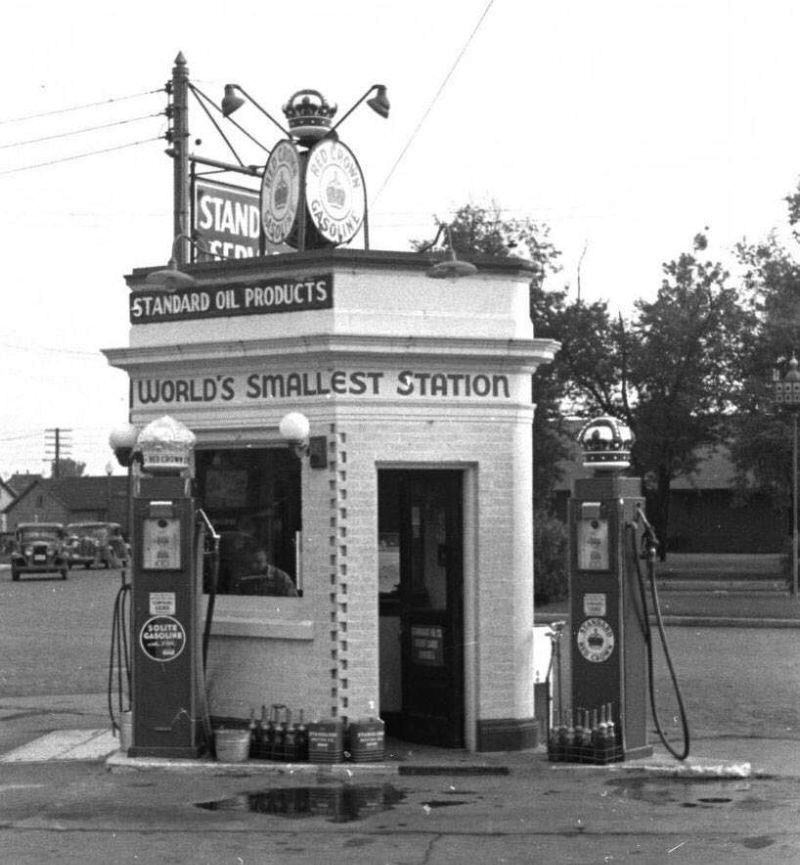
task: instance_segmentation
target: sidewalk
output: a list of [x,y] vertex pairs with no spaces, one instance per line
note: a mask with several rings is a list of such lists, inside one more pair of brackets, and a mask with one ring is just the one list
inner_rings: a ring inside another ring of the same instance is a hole
[[[796,739],[738,737],[705,730],[692,741],[691,755],[684,763],[673,759],[651,730],[648,738],[654,749],[653,756],[600,766],[549,762],[545,747],[518,752],[471,753],[460,749],[447,749],[388,740],[384,760],[374,764],[345,762],[331,765],[248,760],[243,763],[220,763],[210,759],[178,760],[159,758],[129,758],[119,752],[119,741],[107,720],[106,696],[94,694],[63,697],[23,697],[0,699],[0,720],[4,726],[36,716],[46,718],[60,728],[40,735],[27,733],[24,742],[9,751],[0,741],[0,764],[30,764],[65,761],[102,761],[111,773],[156,771],[192,774],[252,776],[287,775],[328,777],[341,780],[380,775],[495,775],[554,772],[571,774],[636,772],[666,776],[715,779],[757,777],[800,778],[800,750]],[[54,701],[59,705],[57,713],[52,712]]]

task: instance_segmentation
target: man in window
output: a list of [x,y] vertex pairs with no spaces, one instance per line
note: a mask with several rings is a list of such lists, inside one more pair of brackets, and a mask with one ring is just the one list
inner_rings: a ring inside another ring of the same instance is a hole
[[261,547],[254,553],[249,574],[238,581],[241,586],[240,591],[246,594],[297,597],[298,593],[292,580],[286,572],[269,563],[267,552]]

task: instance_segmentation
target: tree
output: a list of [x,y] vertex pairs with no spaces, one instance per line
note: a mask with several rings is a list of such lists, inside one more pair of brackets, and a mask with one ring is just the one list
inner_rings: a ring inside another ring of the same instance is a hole
[[56,478],[74,478],[83,476],[86,467],[85,463],[76,461],[71,458],[62,458],[57,461],[53,460],[51,464],[51,477]]
[[548,335],[561,340],[562,348],[548,373],[559,379],[562,408],[581,417],[607,413],[626,422],[634,432],[633,473],[644,477],[652,515],[660,536],[664,555],[668,533],[670,486],[675,477],[690,475],[697,467],[700,447],[716,445],[728,434],[728,419],[742,385],[744,360],[754,324],[754,312],[742,293],[728,285],[729,275],[720,263],[701,260],[699,255],[707,246],[706,234],[697,234],[691,251],[663,265],[664,278],[655,302],[636,301],[631,322],[611,317],[606,302],[567,304],[564,293],[543,298],[532,292],[539,320],[547,321]]
[[[563,296],[559,293],[545,293],[541,285],[547,276],[557,273],[560,253],[549,239],[549,227],[530,219],[503,219],[501,208],[495,202],[488,205],[465,205],[458,209],[449,224],[449,239],[457,256],[489,255],[503,257],[518,255],[535,263],[537,267],[531,282],[531,313],[538,335],[558,339],[560,310],[563,306]],[[557,464],[568,455],[559,431],[563,418],[560,408],[562,382],[551,373],[552,364],[540,368],[534,376],[533,395],[536,406],[533,428],[534,472],[534,507],[538,509],[547,506],[561,473]],[[416,240],[411,243],[416,250],[426,249],[430,242]],[[549,303],[551,307],[547,313],[543,312]]]
[[[792,421],[789,414],[775,409],[771,385],[773,369],[783,374],[793,353],[800,350],[800,266],[787,248],[778,241],[773,231],[764,241],[752,244],[741,243],[737,248],[738,259],[745,271],[744,283],[754,296],[758,313],[749,348],[743,388],[738,407],[737,432],[732,449],[740,490],[744,494],[755,491],[768,494],[777,503],[787,508],[791,499]],[[800,217],[800,191],[787,198],[790,222],[796,240],[800,238],[795,227]]]
[[697,467],[702,446],[716,446],[730,435],[729,419],[741,392],[749,343],[755,323],[755,311],[741,291],[728,285],[729,274],[719,262],[703,261],[697,255],[707,247],[705,234],[697,234],[691,251],[664,265],[665,277],[655,302],[636,301],[636,314],[627,345],[629,356],[629,380],[636,397],[628,418],[636,437],[634,452],[636,464],[648,482],[654,522],[662,540],[662,556],[668,537],[669,505],[671,483],[676,477],[690,475]]

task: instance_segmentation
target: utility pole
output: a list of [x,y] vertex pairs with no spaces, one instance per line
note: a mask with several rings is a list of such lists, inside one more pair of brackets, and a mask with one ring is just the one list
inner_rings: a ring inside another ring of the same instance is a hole
[[53,468],[53,477],[57,479],[60,477],[60,462],[63,457],[70,457],[72,429],[57,428],[49,428],[45,430],[45,448],[46,452],[45,461],[51,461]]
[[174,218],[173,235],[175,239],[173,254],[178,267],[189,262],[189,250],[186,239],[177,237],[189,234],[189,212],[190,204],[188,140],[189,136],[188,121],[188,91],[189,71],[183,54],[179,52],[175,60],[170,88],[172,100],[168,111],[171,121],[168,137],[172,146],[167,152],[173,157],[174,185]]

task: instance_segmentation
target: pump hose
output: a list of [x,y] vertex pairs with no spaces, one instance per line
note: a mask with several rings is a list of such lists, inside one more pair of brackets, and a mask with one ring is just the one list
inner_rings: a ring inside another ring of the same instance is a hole
[[212,545],[208,591],[209,596],[207,606],[201,646],[201,662],[196,671],[202,724],[207,746],[210,752],[214,753],[214,739],[208,703],[208,685],[206,676],[207,666],[207,657],[213,619],[217,588],[219,565],[219,546],[220,538],[203,509],[197,509],[197,521],[195,563],[196,571],[203,582],[204,566],[207,555],[205,547],[206,533],[211,539]]
[[112,729],[115,733],[120,730],[119,717],[115,715],[113,698],[114,684],[114,674],[116,669],[117,710],[119,714],[131,708],[131,665],[129,645],[129,609],[131,593],[131,584],[125,581],[126,571],[122,569],[122,584],[116,595],[113,609],[107,692],[108,708]]
[[656,704],[654,678],[654,665],[652,631],[648,613],[647,592],[640,564],[635,528],[632,523],[627,524],[631,534],[633,558],[635,562],[643,614],[642,618],[646,649],[649,693],[651,710],[657,733],[664,746],[675,759],[683,761],[690,755],[690,735],[687,716],[682,695],[673,664],[666,636],[655,579],[655,564],[653,556],[658,543],[653,530],[640,507],[637,515],[644,524],[649,551],[648,560],[648,570],[653,607],[658,631],[678,706],[681,722],[683,742],[683,749],[680,753],[668,740],[661,723]]

